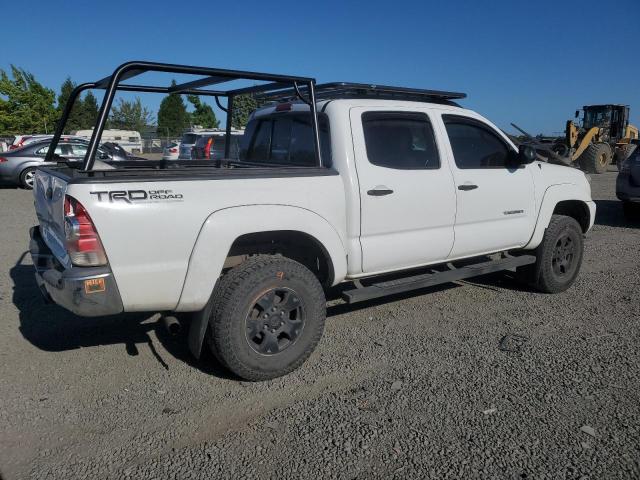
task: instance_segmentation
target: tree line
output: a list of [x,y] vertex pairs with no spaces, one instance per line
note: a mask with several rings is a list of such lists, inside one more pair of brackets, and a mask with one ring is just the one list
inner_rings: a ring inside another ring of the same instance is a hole
[[[32,74],[21,68],[12,65],[9,72],[0,69],[0,134],[52,133],[76,84],[69,77],[64,81],[57,96],[54,91],[38,82]],[[106,128],[133,130],[141,132],[156,131],[156,135],[164,137],[177,137],[190,128],[197,126],[203,128],[216,128],[221,125],[211,106],[202,102],[198,95],[186,95],[187,100],[193,111],[188,111],[182,94],[168,94],[160,104],[156,122],[151,111],[143,105],[139,97],[129,100],[119,98],[112,107]],[[99,109],[97,100],[92,91],[88,91],[76,101],[65,126],[65,133],[69,134],[74,131],[93,128]],[[232,124],[234,128],[242,128],[246,125],[249,115],[259,105],[254,97],[247,95],[235,97]]]

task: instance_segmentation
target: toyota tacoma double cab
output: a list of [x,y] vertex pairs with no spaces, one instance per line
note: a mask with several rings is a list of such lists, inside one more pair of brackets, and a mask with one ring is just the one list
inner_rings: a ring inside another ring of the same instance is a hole
[[[357,302],[508,269],[540,292],[561,293],[574,283],[583,259],[583,237],[593,225],[595,213],[588,177],[577,169],[539,162],[530,146],[517,147],[492,122],[456,103],[465,94],[385,86],[343,83],[317,85],[313,78],[144,62],[128,62],[101,81],[80,85],[71,95],[48,154],[53,166],[38,168],[33,186],[38,225],[32,228],[30,248],[38,283],[46,298],[81,316],[98,316],[132,312],[160,312],[167,316],[189,317],[188,347],[197,358],[207,347],[228,370],[247,380],[264,380],[287,374],[301,365],[311,354],[324,332],[327,290],[340,283],[344,301]],[[241,95],[249,95],[263,104],[250,117],[241,141],[240,158],[214,160],[114,162],[103,161],[95,154],[116,91],[135,91],[212,96],[227,113],[227,135],[231,133],[233,102]],[[55,156],[55,147],[76,97],[88,87],[106,91],[84,162],[71,162]],[[199,75],[195,81],[164,87],[127,84],[122,81],[148,71]],[[240,80],[250,85],[224,90],[224,83]]]

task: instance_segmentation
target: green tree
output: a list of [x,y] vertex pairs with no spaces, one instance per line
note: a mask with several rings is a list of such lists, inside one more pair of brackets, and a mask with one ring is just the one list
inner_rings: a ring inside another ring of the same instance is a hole
[[[65,125],[64,133],[69,133],[81,129],[82,119],[82,113],[83,107],[81,99],[77,99],[74,105]],[[57,111],[58,119],[60,119],[71,94],[76,85],[69,76],[63,83],[57,101]]]
[[248,121],[249,117],[253,111],[262,106],[267,102],[256,99],[254,95],[250,94],[245,94],[234,97],[233,102],[232,123],[232,127],[238,129],[245,128]]
[[98,106],[97,99],[91,91],[88,91],[82,103],[82,112],[80,125],[80,129],[89,129],[93,127],[96,121],[98,114]]
[[35,133],[52,131],[56,117],[56,111],[54,106],[55,94],[53,90],[45,87],[36,80],[32,74],[11,64],[11,75],[0,68],[0,133]]
[[194,110],[191,114],[191,121],[192,125],[197,125],[203,128],[219,128],[219,122],[211,106],[207,104],[202,103],[200,99],[197,95],[188,95],[187,98],[189,102],[194,106]]
[[[158,134],[172,137],[180,135],[189,125],[189,115],[181,95],[177,94],[170,94],[161,101],[157,117],[157,127]],[[176,85],[175,80],[172,80],[172,86]]]
[[121,98],[117,106],[113,107],[108,123],[107,127],[116,129],[133,130],[142,132],[153,123],[153,119],[149,110],[143,106],[139,96],[132,101],[127,101]]

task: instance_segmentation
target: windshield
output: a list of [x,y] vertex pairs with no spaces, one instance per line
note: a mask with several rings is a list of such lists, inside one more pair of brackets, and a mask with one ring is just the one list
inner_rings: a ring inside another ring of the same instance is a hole
[[585,129],[589,129],[593,127],[607,126],[610,124],[611,116],[611,109],[608,107],[602,107],[600,108],[590,108],[584,112],[584,121],[583,125]]

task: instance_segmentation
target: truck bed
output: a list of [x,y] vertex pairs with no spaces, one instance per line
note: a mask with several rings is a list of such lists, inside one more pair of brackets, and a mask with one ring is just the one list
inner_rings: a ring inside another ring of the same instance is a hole
[[198,161],[171,161],[163,160],[151,161],[122,162],[112,163],[113,169],[103,170],[84,171],[65,163],[60,163],[55,166],[39,168],[63,180],[69,184],[92,183],[109,183],[140,182],[160,180],[207,180],[245,178],[274,178],[322,176],[339,175],[336,170],[325,167],[269,166],[258,165],[242,162],[225,162],[219,166],[210,160]]

